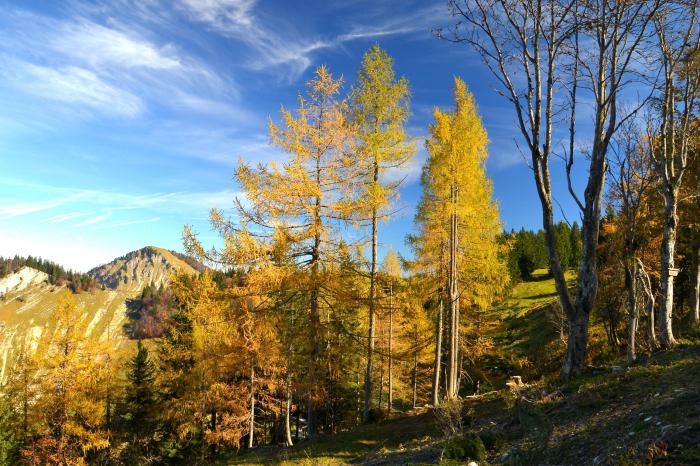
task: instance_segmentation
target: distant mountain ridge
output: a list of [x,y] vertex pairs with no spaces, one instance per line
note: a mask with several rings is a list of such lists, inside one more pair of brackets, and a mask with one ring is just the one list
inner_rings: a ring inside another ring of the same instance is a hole
[[143,289],[149,285],[159,287],[166,284],[173,273],[197,274],[199,270],[204,270],[204,266],[192,259],[172,251],[152,246],[148,246],[127,254],[88,272],[89,276],[100,285],[89,290],[70,288],[70,283],[59,281],[52,283],[48,274],[27,266],[23,266],[0,279],[0,384],[12,368],[14,359],[22,346],[35,349],[41,336],[50,331],[50,323],[60,295],[73,290],[76,303],[82,314],[81,318],[86,325],[86,335],[103,340],[110,338],[118,348],[131,348],[132,344],[124,331],[124,326],[127,322],[127,301],[139,297]]
[[195,274],[203,270],[203,266],[195,268],[198,263],[175,252],[153,246],[148,246],[129,253],[101,266],[92,269],[86,274],[109,289],[139,291],[149,284],[157,286],[166,284],[170,276],[177,272]]

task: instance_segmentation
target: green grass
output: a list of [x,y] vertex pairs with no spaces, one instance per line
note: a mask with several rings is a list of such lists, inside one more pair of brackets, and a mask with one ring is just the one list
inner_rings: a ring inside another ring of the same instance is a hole
[[[505,379],[511,375],[520,375],[531,381],[556,372],[564,346],[559,337],[559,332],[550,311],[552,305],[558,299],[553,279],[546,269],[539,269],[534,272],[531,280],[520,282],[514,286],[509,297],[489,310],[485,316],[485,334],[493,340],[494,346],[492,354],[488,357],[486,371],[492,375],[491,383],[486,387],[490,389],[502,387]],[[575,272],[569,271],[566,275],[569,286],[575,286]]]
[[366,425],[351,431],[321,437],[315,441],[303,441],[291,448],[271,447],[262,447],[241,455],[224,458],[217,464],[224,465],[266,465],[270,464],[287,465],[342,465],[350,463],[369,463],[377,461],[390,465],[393,459],[400,459],[399,464],[419,464],[423,461],[431,465],[440,452],[434,444],[439,440],[431,415],[426,413],[405,416],[375,424]]
[[[547,269],[538,269],[532,275],[532,279],[518,283],[514,286],[510,296],[505,303],[505,308],[514,314],[520,316],[525,315],[530,311],[548,304],[557,299],[557,295],[554,282]],[[576,273],[572,271],[567,271],[566,276],[569,287],[575,284]]]
[[[619,372],[603,370],[569,382],[533,383],[516,391],[503,389],[480,398],[465,399],[465,407],[474,421],[468,429],[483,438],[498,438],[498,442],[488,450],[488,458],[478,464],[556,464],[569,465],[592,464],[595,457],[600,464],[623,465],[663,465],[686,466],[700,464],[700,369],[700,342],[695,341],[674,350],[656,353],[644,363]],[[342,465],[353,464],[376,465],[431,464],[451,465],[466,464],[462,461],[441,459],[446,442],[437,431],[430,412],[406,416],[321,438],[313,442],[302,442],[292,448],[266,447],[220,459],[219,465]]]
[[[556,377],[564,347],[548,310],[557,297],[553,281],[544,270],[537,270],[532,280],[516,284],[510,297],[484,314],[483,331],[495,342],[485,362],[489,380],[481,391],[496,390],[483,397],[466,399],[466,409],[473,420],[470,430],[482,436],[495,436],[500,440],[483,464],[589,464],[595,461],[613,465],[700,465],[700,331],[687,328],[681,346],[675,350],[652,354],[635,366],[614,372],[604,367],[565,384]],[[292,448],[266,447],[238,456],[232,455],[218,464],[342,465],[349,464],[383,465],[396,464],[465,464],[459,461],[443,459],[441,463],[443,442],[429,413],[404,417],[322,438],[314,442],[303,442]],[[505,379],[515,374],[523,376],[527,385],[516,391],[504,388]],[[599,345],[601,337],[600,323],[591,322],[591,343]],[[613,355],[615,365],[624,366],[624,355]],[[570,286],[574,285],[575,273],[566,273]]]

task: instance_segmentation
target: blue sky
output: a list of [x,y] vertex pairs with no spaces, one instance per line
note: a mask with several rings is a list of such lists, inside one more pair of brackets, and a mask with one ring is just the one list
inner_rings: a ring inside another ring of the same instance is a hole
[[[430,30],[451,22],[445,1],[353,1],[157,0],[88,2],[72,1],[0,1],[0,255],[35,254],[83,271],[132,250],[151,244],[181,251],[182,225],[191,223],[208,245],[216,241],[206,221],[210,207],[229,209],[238,190],[233,180],[233,169],[239,158],[250,161],[278,160],[285,156],[268,144],[267,118],[278,119],[280,106],[294,107],[295,97],[316,66],[326,63],[334,74],[343,74],[349,88],[364,50],[377,42],[394,57],[396,70],[410,80],[413,97],[409,133],[419,140],[417,161],[406,169],[407,180],[402,189],[403,212],[380,230],[382,246],[404,251],[404,237],[412,228],[413,209],[420,194],[418,176],[424,153],[422,145],[434,106],[450,106],[452,77],[461,75],[475,95],[491,140],[488,168],[506,228],[539,228],[541,216],[532,176],[515,145],[518,136],[510,104],[495,92],[495,82],[470,49],[435,39]],[[572,221],[575,215],[562,176],[554,179],[554,193]],[[560,163],[553,162],[554,173],[564,172]]]

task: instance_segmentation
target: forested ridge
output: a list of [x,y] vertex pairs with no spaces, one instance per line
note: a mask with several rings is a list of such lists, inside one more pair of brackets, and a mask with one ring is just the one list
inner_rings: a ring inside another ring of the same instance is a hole
[[[349,83],[321,64],[297,96],[297,104],[269,120],[269,140],[286,158],[256,165],[240,160],[233,175],[240,192],[231,211],[210,210],[210,224],[218,239],[209,245],[191,225],[183,226],[183,260],[197,272],[174,271],[167,285],[148,284],[126,303],[128,322],[123,329],[134,345],[116,352],[113,338],[91,338],[73,293],[63,290],[46,332],[18,348],[0,398],[0,464],[225,464],[267,462],[314,464],[460,464],[469,460],[508,464],[698,464],[698,365],[700,337],[700,97],[698,1],[533,1],[450,0],[447,9],[455,27],[433,31],[438,39],[469,48],[480,56],[513,114],[541,207],[542,230],[505,230],[487,171],[489,138],[476,101],[464,80],[454,76],[451,105],[434,109],[424,142],[408,134],[412,87],[408,78],[396,74],[393,58],[377,44],[368,49]],[[401,215],[403,174],[414,162],[420,143],[426,150],[412,232],[403,245],[386,243],[388,222]],[[48,273],[53,283],[89,292],[92,283],[50,262],[31,258],[2,260],[0,272],[7,275],[26,265]],[[567,218],[552,188],[564,186],[576,206],[573,218]],[[628,102],[630,87],[643,97]]]
[[60,286],[66,285],[70,287],[73,292],[88,291],[94,289],[98,285],[95,280],[85,274],[79,273],[69,270],[64,269],[61,265],[54,262],[30,255],[26,257],[16,256],[9,258],[4,258],[0,256],[0,279],[8,275],[16,272],[25,266],[46,273],[48,276],[49,283]]

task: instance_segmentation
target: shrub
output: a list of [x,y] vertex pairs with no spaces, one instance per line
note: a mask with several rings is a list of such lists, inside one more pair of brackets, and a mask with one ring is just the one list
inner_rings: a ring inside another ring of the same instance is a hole
[[385,415],[383,411],[378,408],[372,408],[369,410],[368,417],[368,422],[372,423],[376,423],[381,421],[384,419]]
[[486,459],[486,449],[482,440],[477,434],[470,432],[461,436],[454,436],[447,439],[444,444],[444,455],[446,458],[458,460],[471,460],[480,461]]
[[464,411],[464,407],[461,399],[457,398],[452,400],[446,400],[432,411],[436,419],[436,423],[441,432],[446,436],[460,435],[464,432],[464,428],[469,425],[469,416]]
[[502,449],[505,443],[503,437],[499,434],[491,431],[481,432],[480,437],[485,447],[488,452],[494,452],[498,451]]

